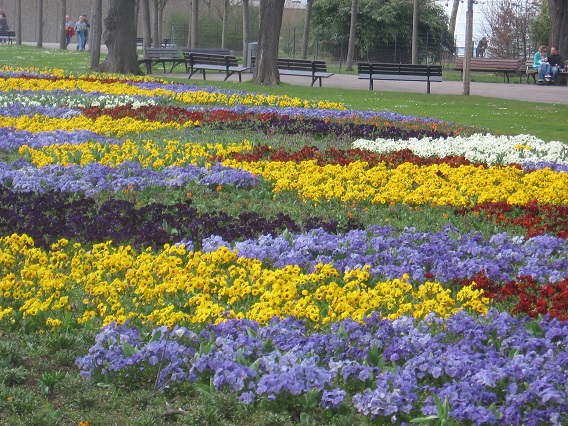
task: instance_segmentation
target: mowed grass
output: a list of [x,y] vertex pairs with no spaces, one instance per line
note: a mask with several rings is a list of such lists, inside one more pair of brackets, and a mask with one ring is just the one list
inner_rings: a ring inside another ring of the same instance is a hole
[[[546,141],[557,140],[568,143],[568,127],[565,123],[568,116],[568,105],[563,105],[516,101],[476,96],[448,95],[417,93],[403,93],[318,87],[293,86],[285,83],[277,87],[258,86],[246,80],[241,83],[232,81],[225,82],[207,81],[192,79],[190,84],[211,86],[271,94],[285,94],[302,98],[338,101],[343,102],[346,107],[358,110],[391,111],[413,116],[426,117],[482,128],[492,133],[513,134],[532,134]],[[0,65],[19,67],[58,68],[78,74],[88,73],[90,64],[90,52],[42,48],[27,46],[6,45],[0,47]],[[471,79],[490,82],[501,81],[498,77],[474,74]],[[444,71],[446,79],[454,79],[457,73],[448,69]],[[515,77],[511,81],[510,90],[516,90],[520,85]],[[168,80],[188,83],[188,79],[178,79],[159,76]],[[564,86],[555,90],[567,90]]]

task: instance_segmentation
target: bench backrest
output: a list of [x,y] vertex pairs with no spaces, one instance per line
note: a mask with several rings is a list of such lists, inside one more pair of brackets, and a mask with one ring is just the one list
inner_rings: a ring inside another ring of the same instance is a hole
[[[470,66],[472,70],[492,70],[501,71],[505,70],[516,71],[522,66],[523,60],[513,59],[484,58],[483,58],[471,58]],[[455,68],[463,68],[463,57],[457,57],[455,63]]]
[[222,48],[186,48],[182,49],[183,54],[196,53],[212,54],[219,55],[231,55],[230,49]]
[[15,38],[15,31],[0,31],[0,37],[4,37]]
[[403,75],[421,76],[430,77],[442,77],[442,65],[403,64],[381,63],[358,63],[358,73],[365,75],[380,74]]
[[239,65],[237,60],[235,56],[229,55],[218,55],[212,54],[194,53],[190,53],[184,52],[184,57],[190,62],[190,66],[194,66],[196,64],[201,64],[221,66],[228,67],[236,67]]
[[181,58],[180,54],[180,50],[176,48],[159,48],[145,47],[144,50],[144,57],[147,59],[176,59]]
[[302,71],[327,72],[326,64],[325,61],[315,60],[309,60],[286,58],[278,58],[278,68],[282,69]]
[[[327,72],[326,62],[319,60],[307,60],[287,58],[278,58],[278,69],[294,70],[299,71],[323,72]],[[251,59],[251,68],[255,68],[256,57],[252,56]]]

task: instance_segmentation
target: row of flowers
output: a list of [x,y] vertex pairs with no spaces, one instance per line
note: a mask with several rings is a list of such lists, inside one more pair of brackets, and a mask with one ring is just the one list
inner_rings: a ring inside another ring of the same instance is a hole
[[[240,400],[248,404],[265,398],[288,407],[292,411],[309,411],[318,406],[339,412],[343,406],[350,405],[359,413],[401,425],[419,418],[476,425],[501,424],[538,424],[559,425],[568,414],[566,399],[568,359],[565,349],[568,339],[568,324],[548,320],[524,321],[491,310],[487,315],[476,317],[460,312],[444,320],[432,314],[420,322],[404,317],[390,321],[378,315],[366,318],[363,323],[347,320],[333,324],[329,333],[310,333],[303,322],[290,319],[272,321],[263,327],[254,321],[234,320],[208,327],[200,335],[183,327],[154,329],[148,336],[127,325],[111,324],[103,329],[87,355],[78,359],[77,364],[86,377],[140,387],[153,382],[158,389],[173,386],[177,381],[189,380],[215,390],[226,390],[239,395]],[[304,404],[297,403],[299,395],[306,395]]]
[[171,326],[182,323],[214,323],[230,318],[248,318],[264,325],[274,317],[293,317],[307,319],[315,326],[349,318],[359,319],[376,310],[393,319],[406,315],[422,318],[433,311],[444,318],[460,310],[486,313],[490,299],[483,297],[483,291],[474,289],[475,284],[458,288],[447,288],[432,280],[415,287],[408,282],[408,275],[401,279],[379,280],[371,278],[366,267],[341,273],[329,265],[318,264],[313,272],[304,272],[297,266],[271,268],[254,259],[239,258],[236,253],[222,247],[213,252],[187,251],[184,245],[166,246],[160,251],[137,251],[129,246],[112,247],[110,243],[96,244],[88,251],[77,242],[70,246],[66,239],[53,244],[49,251],[35,247],[30,236],[15,234],[0,241],[0,318],[17,326],[27,323],[29,329],[49,329],[65,322],[65,326],[90,322],[94,326],[135,319],[139,322]]
[[[235,392],[244,403],[274,402],[298,415],[320,408],[334,412],[355,412],[391,423],[434,420],[472,424],[562,424],[568,416],[566,397],[566,351],[568,308],[568,248],[558,213],[568,204],[567,155],[560,145],[526,137],[494,137],[446,123],[391,114],[347,110],[339,103],[276,97],[166,83],[146,77],[80,76],[3,68],[0,72],[0,91],[12,105],[0,108],[4,128],[0,130],[0,147],[7,158],[26,157],[10,164],[2,163],[2,234],[0,241],[0,322],[9,328],[43,332],[105,326],[90,351],[76,361],[86,377],[130,387],[143,387],[155,382],[157,391],[190,379],[205,389]],[[239,185],[246,191],[272,189],[272,204],[297,195],[315,205],[326,200],[373,209],[375,204],[455,206],[457,215],[482,216],[506,225],[527,226],[529,238],[502,232],[487,238],[476,232],[461,232],[449,226],[429,232],[358,224],[348,220],[342,226],[315,218],[300,225],[285,215],[272,219],[246,213],[237,218],[217,212],[198,213],[187,190],[197,185],[210,187],[212,196]],[[188,142],[183,139],[200,137],[194,126],[208,126],[219,131],[315,134],[327,137],[381,139],[355,142],[353,150],[322,150],[294,145],[289,151],[243,143]],[[148,187],[177,191],[178,203],[142,205],[114,199],[112,193],[126,195]],[[492,305],[508,310],[519,318],[492,310]],[[142,131],[149,140],[134,142]],[[89,197],[111,197],[106,203]],[[546,320],[528,320],[547,314]]]

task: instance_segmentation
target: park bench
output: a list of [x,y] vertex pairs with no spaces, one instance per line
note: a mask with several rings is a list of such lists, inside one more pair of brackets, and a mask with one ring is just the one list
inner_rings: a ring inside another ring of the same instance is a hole
[[[538,73],[537,69],[533,68],[534,60],[530,59],[525,62],[524,66],[526,77],[526,83],[529,85],[531,76],[533,81],[536,85]],[[566,85],[568,78],[568,73],[565,66],[564,71],[560,71],[558,75],[559,76],[558,81],[560,85]]]
[[[166,64],[171,64],[170,74],[176,66],[181,64],[185,64],[185,60],[181,55],[180,50],[176,48],[155,48],[149,47],[144,49],[144,58],[137,61],[141,65],[145,65],[149,74],[152,73],[152,66],[158,64],[163,64],[164,73],[166,73]],[[186,73],[187,71],[187,64],[186,66]]]
[[239,82],[242,82],[241,73],[251,68],[239,65],[235,56],[229,55],[221,55],[204,53],[184,52],[185,62],[189,69],[189,79],[190,77],[201,70],[204,81],[206,78],[206,71],[210,70],[214,71],[225,72],[225,82],[232,74],[238,74]]
[[[470,67],[470,71],[489,72],[503,74],[503,81],[509,82],[509,74],[513,73],[515,75],[519,74],[519,70],[521,69],[523,62],[522,60],[514,59],[481,58],[480,58],[471,58]],[[461,71],[461,78],[463,81],[463,57],[457,57],[452,69]]]
[[13,44],[13,41],[16,37],[15,31],[0,31],[0,42],[2,43]]
[[224,56],[231,55],[231,51],[229,49],[223,48],[183,48],[182,51],[183,54],[195,53],[211,54],[218,55],[222,55]]
[[382,63],[358,63],[358,78],[361,79],[369,80],[369,90],[373,90],[374,86],[372,81],[377,80],[418,81],[425,81],[427,85],[426,93],[430,93],[430,82],[442,82],[442,65],[404,64]]
[[[311,77],[311,86],[313,86],[316,81],[319,81],[319,86],[322,87],[322,78],[329,78],[335,74],[327,71],[326,61],[317,60],[309,60],[286,58],[278,58],[278,70],[280,75],[298,76]],[[252,56],[251,61],[251,68],[254,70],[256,58]]]

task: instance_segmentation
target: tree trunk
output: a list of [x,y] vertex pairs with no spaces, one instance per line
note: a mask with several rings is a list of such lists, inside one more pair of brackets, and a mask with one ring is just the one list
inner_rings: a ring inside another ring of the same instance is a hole
[[551,31],[549,44],[558,48],[558,52],[563,59],[568,59],[568,5],[566,4],[566,0],[549,0],[549,13],[551,25]]
[[61,9],[59,19],[61,23],[61,28],[59,33],[60,41],[60,49],[67,50],[66,35],[66,24],[65,26],[66,21],[65,17],[66,17],[67,4],[66,0],[61,0]]
[[307,57],[309,38],[309,34],[310,22],[312,7],[314,0],[307,0],[306,11],[306,15],[304,25],[302,42],[301,59],[306,59]]
[[[229,0],[223,0],[222,25],[221,47],[222,48],[226,48],[226,39],[228,24],[228,18]],[[245,54],[242,55],[245,56]]]
[[242,4],[243,10],[242,9],[243,17],[243,58],[245,58],[245,66],[251,66],[251,64],[247,62],[249,58],[247,57],[248,51],[248,46],[250,39],[249,6],[248,0],[242,0]]
[[284,8],[285,0],[262,0],[260,3],[260,17],[259,42],[253,78],[254,83],[264,85],[278,85],[280,81],[277,62],[279,50],[279,40]]
[[462,94],[467,96],[470,95],[471,69],[471,59],[473,55],[472,37],[473,31],[473,8],[474,0],[468,0],[468,5],[466,15],[466,22],[465,45],[465,51],[463,61],[463,87]]
[[151,17],[149,0],[140,0],[141,4],[143,24],[143,47],[151,47],[152,36],[151,25]]
[[412,19],[413,23],[412,28],[412,40],[411,42],[412,46],[412,64],[418,64],[418,33],[419,11],[419,0],[413,0],[413,15]]
[[457,21],[458,7],[459,9],[460,0],[454,0],[453,2],[450,19],[449,28],[450,32],[452,36],[452,40],[455,40],[455,32]]
[[159,37],[158,39],[160,43],[160,45],[163,39],[163,14],[165,6],[166,6],[167,0],[161,0],[159,4],[158,15],[158,33]]
[[108,49],[108,54],[105,61],[99,66],[99,71],[103,72],[118,73],[141,75],[143,74],[137,61],[138,57],[136,50],[136,25],[135,12],[136,0],[114,0],[109,3],[109,7],[106,18],[104,20],[105,30],[103,34],[103,41]]
[[102,28],[102,0],[96,0],[94,1],[91,25],[91,30],[92,34],[91,39],[91,70],[98,70],[100,63],[101,46]]
[[15,20],[16,42],[17,45],[22,45],[22,38],[21,34],[22,26],[21,0],[14,0],[16,13]]
[[159,32],[159,18],[158,14],[159,6],[158,4],[159,0],[154,0],[153,3],[153,44],[152,42],[153,47],[160,47],[161,43]]
[[37,38],[36,42],[37,47],[43,47],[43,0],[37,0]]
[[190,30],[191,37],[191,41],[190,48],[198,48],[198,12],[199,0],[191,0],[191,32]]
[[355,48],[356,29],[357,19],[357,0],[352,0],[351,9],[351,15],[350,30],[348,46],[348,51],[346,65],[346,71],[353,71],[353,60]]

